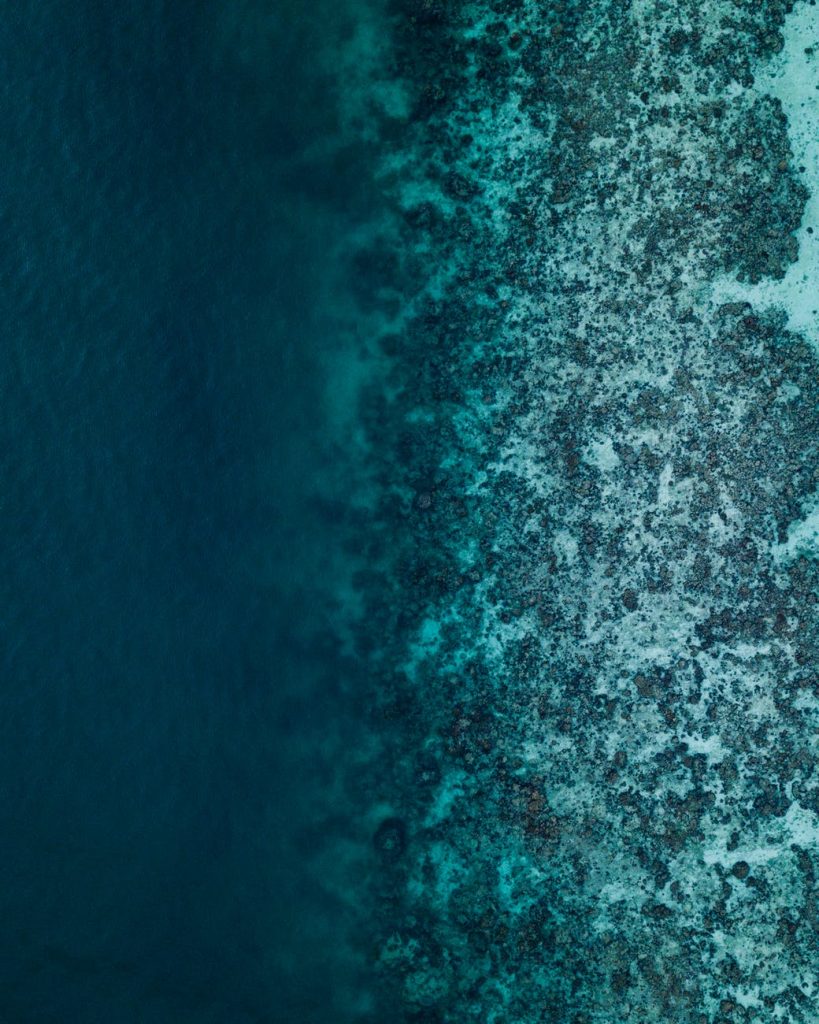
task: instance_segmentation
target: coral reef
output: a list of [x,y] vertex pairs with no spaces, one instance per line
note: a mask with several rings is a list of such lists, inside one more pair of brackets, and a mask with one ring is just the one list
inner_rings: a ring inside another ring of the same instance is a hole
[[388,14],[390,64],[379,86],[379,185],[388,211],[349,261],[361,307],[380,318],[378,369],[361,399],[371,467],[357,589],[363,608],[356,653],[369,667],[373,755],[347,783],[371,824],[372,962],[380,987],[378,1018],[442,1024],[817,1021],[816,866],[819,814],[816,560],[787,542],[819,483],[818,355],[776,307],[716,300],[711,284],[725,274],[746,284],[781,281],[798,256],[797,234],[808,193],[794,160],[781,100],[755,87],[756,76],[780,54],[789,4],[782,2],[623,0],[545,3],[528,0],[394,0]]

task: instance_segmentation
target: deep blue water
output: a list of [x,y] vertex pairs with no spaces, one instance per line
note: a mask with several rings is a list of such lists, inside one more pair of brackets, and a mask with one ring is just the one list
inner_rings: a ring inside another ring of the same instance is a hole
[[311,5],[203,0],[3,2],[0,41],[0,225],[0,461],[0,606],[3,624],[0,711],[0,1019],[14,1024],[330,1020],[331,951],[311,947],[310,908],[326,927],[332,918],[291,856],[290,830],[310,778],[292,782],[288,760],[301,735],[314,736],[335,713],[321,681],[335,671],[335,653],[311,644],[311,570],[318,545],[332,543],[332,517],[314,511],[309,482],[324,460],[318,356],[331,345],[314,300],[326,231],[337,230],[337,210],[354,210],[361,176],[292,172],[311,143],[336,131],[332,84],[319,77],[309,55],[315,31],[328,28]]

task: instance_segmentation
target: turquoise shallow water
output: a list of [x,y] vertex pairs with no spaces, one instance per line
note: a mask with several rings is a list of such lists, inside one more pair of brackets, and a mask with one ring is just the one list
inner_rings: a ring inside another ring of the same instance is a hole
[[368,873],[381,1018],[439,1022],[814,1021],[818,980],[814,945],[817,853],[815,532],[817,373],[805,291],[793,286],[810,268],[810,143],[817,21],[812,4],[535,3],[524,0],[392,4],[390,103],[377,159],[388,210],[358,263],[370,276],[362,297],[379,309],[383,381],[361,404],[376,495],[358,588],[367,612],[357,641],[370,669],[372,755],[358,821],[371,829],[374,854]]

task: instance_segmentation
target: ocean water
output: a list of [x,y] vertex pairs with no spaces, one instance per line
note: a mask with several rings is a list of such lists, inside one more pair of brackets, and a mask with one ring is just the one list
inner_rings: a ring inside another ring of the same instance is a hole
[[360,155],[343,138],[337,82],[322,60],[348,37],[349,10],[340,5],[269,3],[58,3],[5,4],[0,52],[3,124],[0,399],[2,424],[1,570],[2,646],[0,908],[0,1019],[14,1024],[333,1020],[332,948],[317,948],[310,921],[329,929],[336,913],[305,874],[294,836],[319,766],[307,738],[342,727],[336,691],[343,668],[312,594],[337,545],[332,485],[319,483],[335,451],[324,417],[322,354],[340,359],[344,342],[326,319],[329,243],[361,217]]
[[0,1020],[12,1024],[621,1024],[816,1024],[819,972],[815,951],[819,807],[816,510],[819,393],[813,298],[817,9],[813,1],[505,0],[260,0],[78,4],[6,3],[0,47],[3,162],[0,166],[0,386],[2,679],[0,725]]

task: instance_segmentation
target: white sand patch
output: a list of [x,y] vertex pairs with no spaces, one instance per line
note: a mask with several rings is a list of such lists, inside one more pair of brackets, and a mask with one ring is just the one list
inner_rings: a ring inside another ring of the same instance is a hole
[[718,304],[735,301],[748,301],[759,307],[779,305],[787,311],[789,329],[801,333],[819,352],[819,8],[805,4],[797,7],[786,20],[783,50],[764,72],[759,72],[754,89],[759,95],[769,94],[778,98],[788,119],[788,129],[795,160],[809,194],[798,235],[799,258],[788,270],[782,281],[766,280],[754,285],[741,283],[726,277],[716,281],[711,292],[712,299]]

